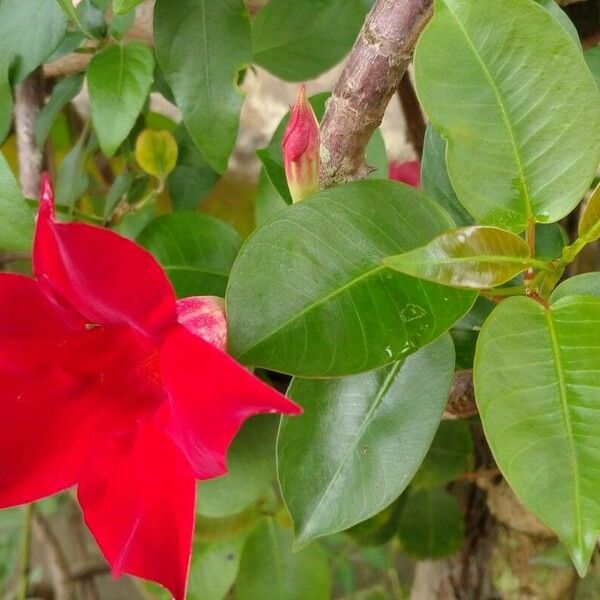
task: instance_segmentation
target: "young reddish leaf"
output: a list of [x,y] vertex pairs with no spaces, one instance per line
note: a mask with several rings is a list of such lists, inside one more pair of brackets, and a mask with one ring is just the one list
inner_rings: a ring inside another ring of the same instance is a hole
[[471,288],[488,288],[504,283],[531,266],[544,268],[545,264],[529,257],[529,249],[527,243],[518,236],[507,231],[492,227],[473,226],[450,231],[439,236],[425,246],[403,254],[384,259],[384,264],[403,273],[431,281],[456,287]]

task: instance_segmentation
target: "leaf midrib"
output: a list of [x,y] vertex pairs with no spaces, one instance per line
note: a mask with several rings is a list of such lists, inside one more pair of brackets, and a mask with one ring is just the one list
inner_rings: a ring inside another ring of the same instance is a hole
[[238,353],[238,358],[241,358],[249,353],[265,341],[275,335],[295,321],[314,309],[330,300],[359,282],[378,272],[388,268],[382,264],[376,267],[368,270],[357,277],[346,283],[306,306],[300,311],[267,333],[249,347]]
[[374,413],[380,406],[387,393],[394,382],[396,376],[404,363],[404,361],[399,361],[393,364],[389,372],[381,386],[359,429],[352,442],[344,453],[334,473],[319,499],[309,518],[306,521],[302,530],[296,531],[296,536],[297,540],[302,539],[302,533],[318,513],[330,491],[339,478],[341,472],[350,457],[356,450],[360,441],[371,421]]
[[574,483],[573,490],[573,496],[574,508],[577,532],[577,542],[578,548],[583,549],[581,505],[579,483],[579,467],[575,445],[573,437],[573,429],[569,410],[567,386],[566,384],[556,329],[552,316],[551,309],[546,309],[544,312],[548,328],[551,348],[557,378],[561,411],[565,427],[567,431],[571,457]]
[[504,106],[500,92],[496,83],[480,55],[478,50],[471,39],[462,23],[455,12],[450,7],[449,3],[445,2],[446,7],[454,19],[457,25],[462,32],[466,41],[473,53],[477,61],[480,65],[484,75],[488,82],[496,98],[510,140],[517,166],[523,186],[523,190],[525,197],[526,212],[529,220],[533,217],[532,205],[532,200],[529,191],[525,174],[524,165],[517,144],[515,135],[507,113]]

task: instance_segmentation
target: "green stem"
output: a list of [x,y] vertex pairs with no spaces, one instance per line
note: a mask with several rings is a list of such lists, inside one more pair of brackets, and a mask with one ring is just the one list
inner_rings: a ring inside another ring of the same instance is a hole
[[19,586],[17,596],[17,600],[26,600],[29,586],[29,579],[31,568],[31,550],[32,528],[33,503],[24,506],[23,512],[23,526],[21,548],[21,565]]

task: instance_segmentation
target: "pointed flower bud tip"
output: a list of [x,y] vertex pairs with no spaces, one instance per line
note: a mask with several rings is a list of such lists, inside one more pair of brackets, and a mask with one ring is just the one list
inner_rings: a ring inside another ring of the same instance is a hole
[[54,215],[54,196],[49,175],[44,172],[41,177],[40,196],[40,203],[39,212],[40,216],[51,217]]
[[311,105],[306,96],[306,92],[304,84],[299,87],[298,95],[282,142],[282,149],[288,186],[294,202],[300,201],[317,192],[319,188],[319,124]]

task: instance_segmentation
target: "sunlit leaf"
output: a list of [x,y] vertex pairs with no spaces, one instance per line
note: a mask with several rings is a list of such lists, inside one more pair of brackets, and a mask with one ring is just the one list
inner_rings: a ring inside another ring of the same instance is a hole
[[141,168],[147,173],[163,181],[175,167],[177,161],[178,151],[178,146],[172,134],[168,131],[164,130],[158,131],[147,129],[140,133],[136,141],[135,154],[136,159]]
[[591,243],[600,237],[600,184],[594,191],[588,201],[579,223],[578,232],[580,237],[585,239],[586,243]]
[[499,304],[487,321],[479,337],[474,369],[475,393],[486,437],[498,465],[506,479],[522,502],[544,523],[555,531],[568,549],[580,575],[584,576],[600,532],[600,481],[597,476],[600,466],[600,451],[596,442],[600,434],[600,414],[597,409],[600,402],[600,298],[589,296],[567,296],[555,301],[549,308],[525,297],[507,299]]
[[394,269],[410,275],[431,281],[457,287],[476,288],[490,288],[508,281],[531,266],[544,266],[544,264],[529,257],[529,248],[526,242],[518,236],[507,231],[493,227],[481,226],[472,226],[444,233],[425,246],[397,256],[386,258],[383,263]]

